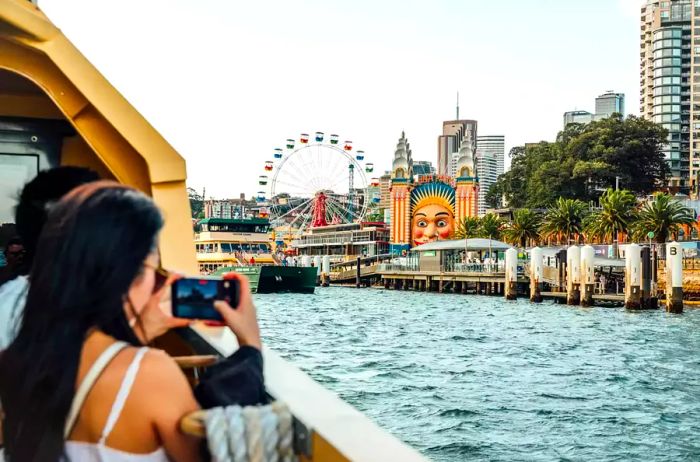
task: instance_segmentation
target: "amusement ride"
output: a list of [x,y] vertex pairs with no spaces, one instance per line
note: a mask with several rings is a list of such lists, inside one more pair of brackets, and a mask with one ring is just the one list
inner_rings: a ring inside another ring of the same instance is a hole
[[[366,215],[369,203],[367,174],[371,174],[375,168],[372,163],[366,161],[364,150],[354,150],[352,141],[340,142],[337,134],[326,135],[322,132],[316,132],[312,137],[303,132],[297,140],[291,138],[286,140],[285,148],[275,148],[271,159],[264,162],[264,174],[259,177],[260,191],[257,196],[258,202],[269,202],[269,218],[273,228],[286,229],[288,233],[298,237],[311,228],[361,222]],[[379,180],[372,179],[372,185]]]

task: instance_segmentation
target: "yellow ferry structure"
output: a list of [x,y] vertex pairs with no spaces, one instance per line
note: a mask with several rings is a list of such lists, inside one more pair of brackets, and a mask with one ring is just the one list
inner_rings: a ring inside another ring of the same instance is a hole
[[[89,166],[103,177],[133,186],[150,195],[165,212],[166,220],[159,246],[162,262],[166,267],[194,274],[199,272],[194,243],[189,203],[185,185],[186,177],[185,161],[109,83],[48,19],[35,4],[25,0],[0,0],[0,142],[4,146],[0,158],[0,172],[5,190],[28,181],[38,170],[63,165]],[[424,461],[423,456],[380,428],[373,422],[268,348],[264,348],[265,372],[268,391],[272,397],[287,404],[295,417],[295,449],[300,461]],[[198,326],[181,335],[172,334],[165,349],[172,354],[208,354],[227,355],[236,349],[235,337],[226,329]],[[0,206],[6,215],[10,197],[0,197]],[[201,37],[202,45],[206,46],[206,38]]]

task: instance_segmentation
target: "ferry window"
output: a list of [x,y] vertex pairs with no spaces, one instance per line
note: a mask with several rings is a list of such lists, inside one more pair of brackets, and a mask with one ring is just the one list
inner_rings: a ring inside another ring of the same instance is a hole
[[0,224],[14,222],[14,211],[19,193],[24,185],[26,183],[39,173],[39,157],[36,155],[13,155],[0,153]]
[[228,253],[232,253],[231,243],[220,243],[222,252]]

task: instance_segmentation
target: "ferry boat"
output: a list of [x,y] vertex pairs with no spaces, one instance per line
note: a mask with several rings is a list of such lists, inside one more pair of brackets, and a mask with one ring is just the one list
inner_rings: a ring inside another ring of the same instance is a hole
[[195,228],[195,246],[200,273],[207,274],[221,275],[232,271],[244,274],[250,279],[252,291],[260,293],[288,292],[313,293],[317,284],[318,268],[285,266],[275,255],[272,242],[269,236],[270,226],[269,220],[262,218],[228,219],[223,218],[206,218],[199,221]]
[[[29,180],[40,170],[62,165],[88,166],[102,176],[134,187],[151,196],[168,218],[160,235],[159,250],[164,267],[192,274],[199,272],[186,185],[185,161],[168,143],[109,83],[42,12],[35,3],[25,0],[0,0],[0,141],[3,145],[0,161],[0,174],[3,188],[14,188]],[[425,457],[379,427],[368,418],[265,346],[263,350],[267,391],[275,399],[285,402],[294,416],[294,451],[300,461],[425,461]],[[160,344],[166,352],[175,355],[230,354],[237,348],[234,335],[227,329],[197,324],[180,332],[171,332]],[[0,212],[7,214],[14,203],[11,195],[1,195]],[[196,37],[200,46],[207,47],[207,37]]]
[[197,222],[195,226],[195,235],[194,239],[199,269],[202,274],[210,274],[224,267],[270,264],[274,265],[279,263],[273,255],[272,243],[269,236],[270,226],[269,220],[262,218],[231,219],[225,218],[206,218]]

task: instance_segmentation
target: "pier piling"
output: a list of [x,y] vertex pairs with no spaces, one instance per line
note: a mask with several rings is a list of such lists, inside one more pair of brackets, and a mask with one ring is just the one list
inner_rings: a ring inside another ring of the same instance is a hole
[[580,302],[580,274],[581,252],[578,246],[572,245],[567,250],[567,263],[566,267],[567,273],[567,305],[578,305]]
[[644,246],[641,251],[641,272],[642,276],[641,285],[641,309],[654,309],[658,308],[658,300],[652,292],[652,253],[650,247]]
[[541,283],[543,276],[543,253],[541,247],[535,247],[531,250],[530,261],[530,301],[536,303],[540,303],[544,300],[541,294],[542,290]]
[[675,241],[667,245],[666,266],[665,270],[667,275],[666,302],[666,310],[671,313],[676,313],[678,314],[683,312],[683,273],[682,250],[682,246]]
[[581,283],[582,287],[581,306],[588,307],[593,306],[593,295],[595,284],[594,262],[595,256],[595,249],[589,245],[581,247],[581,276],[582,280]]
[[508,300],[515,300],[517,297],[517,276],[518,252],[515,248],[511,248],[505,251],[505,281],[504,286],[505,298]]
[[626,254],[625,279],[625,308],[634,310],[641,308],[641,275],[642,271],[641,248],[638,244],[631,244],[627,247]]

